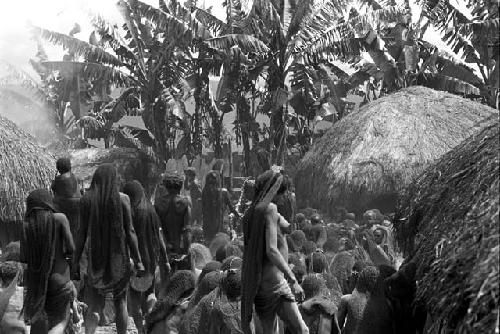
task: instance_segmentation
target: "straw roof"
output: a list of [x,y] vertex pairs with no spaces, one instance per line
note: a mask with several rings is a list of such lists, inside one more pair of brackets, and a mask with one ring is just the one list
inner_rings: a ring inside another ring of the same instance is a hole
[[55,175],[55,160],[43,147],[36,143],[34,138],[19,128],[12,122],[0,116],[0,221],[22,221],[25,208],[25,200],[29,192],[38,188],[45,188],[49,189],[52,180]]
[[499,232],[499,175],[500,169],[499,148],[499,127],[498,118],[494,117],[491,124],[483,130],[465,141],[443,157],[410,185],[402,197],[394,220],[399,244],[407,255],[409,260],[417,263],[417,276],[418,284],[417,299],[425,303],[432,318],[433,327],[429,333],[495,333],[499,312],[499,249],[500,245]]
[[55,174],[55,160],[43,147],[36,143],[34,138],[19,128],[12,122],[0,115],[0,221],[22,221],[25,209],[24,204],[29,192],[35,189],[41,188],[45,188],[49,189]]
[[331,129],[316,142],[299,164],[296,176],[297,201],[300,207],[312,206],[333,215],[335,208],[344,207],[351,211],[359,213],[368,209],[377,208],[386,213],[395,211],[398,193],[433,162],[479,129],[478,122],[487,117],[498,113],[490,107],[447,93],[418,86],[407,88],[369,103],[333,125]]
[[72,164],[72,171],[75,175],[83,184],[85,188],[89,187],[94,173],[98,166],[104,163],[113,163],[117,168],[119,183],[121,186],[124,182],[136,179],[142,183],[146,188],[147,193],[151,193],[151,187],[157,182],[155,164],[148,156],[137,149],[116,147],[107,149],[101,148],[90,148],[70,151],[70,156]]

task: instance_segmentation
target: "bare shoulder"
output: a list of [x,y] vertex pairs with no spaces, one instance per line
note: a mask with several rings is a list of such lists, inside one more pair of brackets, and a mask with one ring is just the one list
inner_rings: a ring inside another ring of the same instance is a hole
[[120,192],[119,195],[120,193],[120,199],[123,205],[124,204],[130,206],[130,200],[129,196],[125,194]]
[[67,217],[62,213],[54,213],[54,219],[57,223],[61,223],[63,224],[68,223]]

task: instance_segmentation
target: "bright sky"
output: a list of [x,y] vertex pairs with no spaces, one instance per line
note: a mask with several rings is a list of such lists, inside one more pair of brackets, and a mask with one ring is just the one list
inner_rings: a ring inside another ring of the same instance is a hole
[[[117,0],[0,0],[2,7],[0,14],[0,59],[4,59],[14,65],[27,71],[35,76],[28,62],[36,53],[36,45],[31,38],[27,23],[30,22],[34,25],[58,32],[68,33],[77,21],[82,28],[82,32],[75,37],[87,40],[90,33],[89,13],[99,13],[110,21],[121,22],[121,18],[115,6]],[[198,0],[200,7],[208,7],[213,6],[212,13],[221,18],[225,18],[225,10],[222,6],[223,0]],[[62,58],[62,47],[54,47],[45,42],[46,50],[50,59],[56,60]],[[440,47],[448,49],[435,32],[429,31],[424,38]],[[156,6],[159,0],[142,0]],[[464,0],[452,0],[459,7],[458,3]]]
[[[121,22],[121,18],[115,6],[118,0],[0,0],[1,5],[0,16],[0,59],[4,59],[10,63],[27,71],[35,77],[28,60],[36,55],[36,45],[32,39],[28,27],[28,23],[51,30],[68,34],[76,22],[83,28],[81,33],[75,36],[86,41],[91,31],[89,13],[98,13],[111,22]],[[213,6],[212,13],[220,18],[225,18],[225,10],[222,6],[222,0],[199,0],[199,5],[206,8]],[[51,47],[50,43],[45,43],[47,53],[50,59],[60,59],[63,55],[61,47]],[[142,0],[157,7],[159,0]]]

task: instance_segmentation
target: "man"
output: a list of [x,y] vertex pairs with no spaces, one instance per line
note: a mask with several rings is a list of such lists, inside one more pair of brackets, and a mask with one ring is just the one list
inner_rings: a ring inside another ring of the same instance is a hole
[[56,161],[56,168],[59,174],[55,178],[52,184],[51,188],[53,192],[55,197],[59,196],[68,198],[75,197],[79,197],[78,183],[76,177],[71,171],[71,162],[69,158],[64,157],[60,158]]
[[202,192],[201,187],[198,180],[196,176],[196,169],[192,167],[188,167],[184,172],[186,177],[185,184],[185,188],[189,193],[191,199],[192,211],[192,218],[193,224],[200,224],[201,226],[202,220],[201,204]]
[[243,219],[245,249],[243,262],[242,279],[242,309],[241,316],[243,332],[251,333],[250,325],[254,306],[263,328],[265,334],[277,334],[278,315],[287,326],[295,333],[308,333],[308,329],[300,314],[295,297],[302,301],[304,293],[288,264],[288,255],[287,242],[281,230],[289,228],[289,223],[278,213],[276,205],[272,203],[281,188],[283,177],[280,173],[270,170],[259,176],[256,181],[256,195],[251,207],[247,211]]
[[69,222],[71,231],[74,238],[76,237],[79,226],[80,214],[80,201],[81,195],[78,186],[76,178],[71,171],[71,161],[67,158],[59,158],[56,163],[56,167],[60,175],[56,176],[52,184],[52,188],[54,195],[54,203],[57,210],[65,215]]
[[378,268],[371,266],[367,266],[360,273],[356,283],[356,287],[352,293],[342,296],[338,314],[338,320],[343,334],[352,334],[356,333],[356,329],[363,318],[363,314],[368,301],[369,293],[375,288],[379,274]]
[[139,275],[144,273],[144,269],[139,252],[137,238],[132,222],[130,203],[128,196],[118,191],[115,167],[111,164],[101,164],[94,173],[90,188],[81,200],[81,226],[75,254],[73,275],[77,280],[79,271],[78,265],[84,249],[85,244],[88,238],[88,261],[86,285],[88,292],[88,301],[89,307],[85,319],[85,334],[94,334],[99,322],[99,317],[104,307],[106,294],[112,293],[115,307],[117,334],[125,334],[127,330],[128,316],[126,297],[131,274],[130,261],[130,255],[134,262],[136,271]]
[[176,173],[169,173],[164,176],[163,184],[168,193],[156,200],[155,207],[156,211],[160,219],[161,226],[165,240],[166,247],[168,252],[178,254],[187,254],[190,245],[191,217],[191,210],[188,199],[180,194],[184,180],[182,176]]
[[133,275],[131,279],[128,299],[129,307],[137,329],[140,334],[144,334],[144,315],[149,313],[152,309],[155,301],[155,288],[154,283],[155,271],[158,264],[165,267],[161,269],[168,270],[169,266],[164,242],[160,235],[160,223],[159,218],[153,206],[146,198],[143,187],[138,181],[134,180],[125,184],[123,191],[130,199],[133,225],[137,235],[140,255],[145,268],[145,275],[141,277]]
[[205,241],[208,245],[218,232],[230,232],[225,230],[224,221],[226,210],[227,209],[237,217],[239,217],[239,215],[232,204],[227,189],[220,187],[219,173],[215,171],[211,171],[207,174],[206,179],[205,186],[202,193],[203,228],[205,237]]
[[75,248],[68,221],[63,214],[56,212],[50,192],[44,189],[38,189],[30,193],[26,201],[26,212],[21,245],[21,262],[28,264],[25,273],[25,283],[26,293],[24,301],[24,310],[25,320],[29,321],[32,325],[31,333],[49,333],[53,334],[64,333],[69,321],[71,303],[74,298],[74,287],[70,279],[70,265],[67,259],[71,259]]

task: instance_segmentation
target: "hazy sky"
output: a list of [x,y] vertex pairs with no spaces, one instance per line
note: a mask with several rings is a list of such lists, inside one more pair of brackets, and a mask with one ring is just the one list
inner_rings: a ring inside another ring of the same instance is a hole
[[[75,36],[87,41],[91,30],[89,16],[92,12],[102,14],[107,20],[121,22],[121,18],[115,6],[117,0],[0,0],[2,8],[0,12],[0,59],[4,59],[10,63],[27,71],[34,75],[28,62],[36,53],[36,45],[32,39],[28,27],[28,23],[58,32],[68,33],[76,22],[82,27],[82,32]],[[222,0],[198,0],[201,6],[204,2],[206,7],[213,6],[213,13],[221,18],[225,18],[225,10],[222,6]],[[51,47],[50,43],[45,43],[47,53],[52,60],[60,59],[63,55],[61,46]],[[145,2],[156,6],[159,0],[142,0]]]
[[[31,38],[27,23],[30,22],[34,25],[58,32],[68,33],[76,22],[82,27],[82,32],[75,37],[87,40],[91,29],[89,22],[90,13],[99,13],[110,21],[121,22],[121,18],[115,6],[117,0],[0,0],[3,8],[0,12],[0,59],[4,59],[14,65],[23,69],[36,76],[27,61],[36,54],[36,45]],[[208,7],[213,6],[213,13],[221,18],[225,18],[225,10],[222,6],[223,0],[199,0],[200,6]],[[45,42],[46,50],[51,60],[61,59],[63,52],[60,46],[55,47]],[[429,30],[425,38],[439,47],[448,49],[435,32]],[[142,0],[156,6],[159,0]],[[455,3],[462,2],[464,0],[451,0]],[[418,10],[416,5],[413,9]]]

